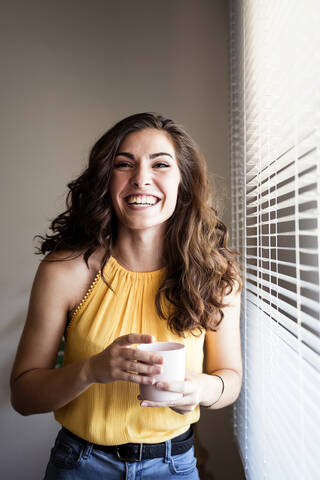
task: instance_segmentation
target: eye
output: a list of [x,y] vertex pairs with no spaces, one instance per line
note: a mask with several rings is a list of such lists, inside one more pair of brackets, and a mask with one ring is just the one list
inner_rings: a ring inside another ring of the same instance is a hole
[[157,163],[153,166],[161,166],[159,165],[163,166],[159,168],[168,168],[169,166],[170,165],[160,162]]
[[115,163],[114,168],[115,168],[131,166],[131,164],[127,162],[121,162],[116,164]]

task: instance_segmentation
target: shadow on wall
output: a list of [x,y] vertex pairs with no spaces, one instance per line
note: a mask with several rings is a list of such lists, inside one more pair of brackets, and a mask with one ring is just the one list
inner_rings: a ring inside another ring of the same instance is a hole
[[197,461],[197,465],[199,473],[201,480],[216,480],[213,474],[208,472],[207,468],[208,468],[209,453],[201,441],[198,430],[198,424],[194,424],[194,448],[195,454]]
[[[245,475],[242,464],[237,445],[233,435],[233,406],[231,406],[216,410],[207,410],[202,407],[200,420],[197,425],[197,434],[201,441],[199,445],[195,444],[195,450],[198,454],[197,458],[199,465],[199,471],[201,480],[245,480]],[[210,456],[209,454],[204,445],[210,447]],[[209,424],[211,428],[208,428]]]
[[[27,312],[27,292],[17,292],[17,296],[23,305],[12,317],[6,317],[0,328],[1,345],[0,350],[0,403],[1,437],[7,448],[0,448],[0,475],[2,479],[27,480],[32,480],[43,477],[45,469],[59,425],[55,422],[52,414],[26,416],[22,416],[13,409],[10,400],[10,375],[21,334],[25,323]],[[30,455],[30,451],[34,451],[36,455]]]
[[10,375],[19,341],[22,330],[23,329],[26,317],[26,312],[25,310],[20,313],[15,315],[12,319],[8,319],[5,325],[0,328],[0,334],[1,342],[12,346],[12,350],[8,350],[2,347],[0,356],[1,360],[0,381],[0,408],[6,406],[10,405]]

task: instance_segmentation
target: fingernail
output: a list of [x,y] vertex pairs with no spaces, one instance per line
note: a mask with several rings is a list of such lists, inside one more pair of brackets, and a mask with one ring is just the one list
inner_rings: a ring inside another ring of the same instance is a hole
[[147,404],[144,402],[142,402],[141,405],[141,407],[145,407]]

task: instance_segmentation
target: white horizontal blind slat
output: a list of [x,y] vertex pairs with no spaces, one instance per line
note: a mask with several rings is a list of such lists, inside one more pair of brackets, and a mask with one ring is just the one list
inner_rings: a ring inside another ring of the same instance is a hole
[[243,384],[240,396],[234,407],[234,429],[247,479],[316,479],[320,468],[317,449],[320,439],[320,306],[319,270],[320,266],[320,59],[320,6],[318,0],[267,0],[230,0],[230,94],[231,176],[233,211],[231,238],[234,246],[241,253],[244,275],[241,311],[241,331],[244,372]]
[[[296,284],[296,280],[295,276],[291,276],[287,274],[283,274],[279,271],[273,272],[272,271],[262,267],[258,267],[255,265],[250,265],[250,267],[248,267],[248,270],[255,270],[256,272],[260,271],[260,274],[264,274],[268,275],[270,279],[273,279],[273,283],[277,284],[277,280],[282,280],[288,283],[292,283]],[[316,294],[320,293],[319,292],[319,288],[317,284],[316,286],[310,279],[310,282],[306,281],[300,280],[300,284],[302,288],[305,288],[310,290]]]

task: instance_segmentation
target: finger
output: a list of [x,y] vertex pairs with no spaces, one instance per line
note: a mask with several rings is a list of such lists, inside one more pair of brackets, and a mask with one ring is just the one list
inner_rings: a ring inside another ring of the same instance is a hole
[[171,405],[167,402],[163,402],[147,401],[142,399],[142,402],[140,404],[141,407],[167,407]]
[[184,380],[186,381],[166,382],[160,382],[156,383],[156,389],[172,392],[178,393],[182,393],[186,395],[193,393],[194,389],[193,383],[188,380]]
[[171,409],[177,413],[182,414],[180,415],[184,415],[191,412],[192,410],[193,412],[194,407],[190,408],[184,410],[172,407],[169,408]]
[[150,365],[151,364],[163,364],[164,362],[164,358],[160,355],[156,353],[147,352],[136,348],[123,348],[121,349],[120,350],[120,354],[122,358],[129,360],[133,360]]
[[143,343],[147,343],[145,344],[151,343],[155,341],[155,337],[151,335],[147,334],[130,333],[119,337],[113,342],[121,346],[125,346],[134,344]]
[[137,373],[135,374],[148,375],[158,375],[162,373],[162,367],[158,365],[151,365],[134,361],[128,361],[124,360],[126,361],[121,362],[121,368],[123,371]]
[[189,407],[193,405],[194,405],[194,400],[188,397],[183,397],[180,399],[178,399],[170,401],[165,401],[159,402],[148,400],[143,400],[141,404],[142,407],[166,407],[164,406],[171,407],[178,407],[176,408],[183,407]]
[[140,375],[123,371],[120,371],[117,376],[118,381],[119,380],[126,381],[139,384],[152,385],[156,382],[155,381],[154,377],[145,375]]

